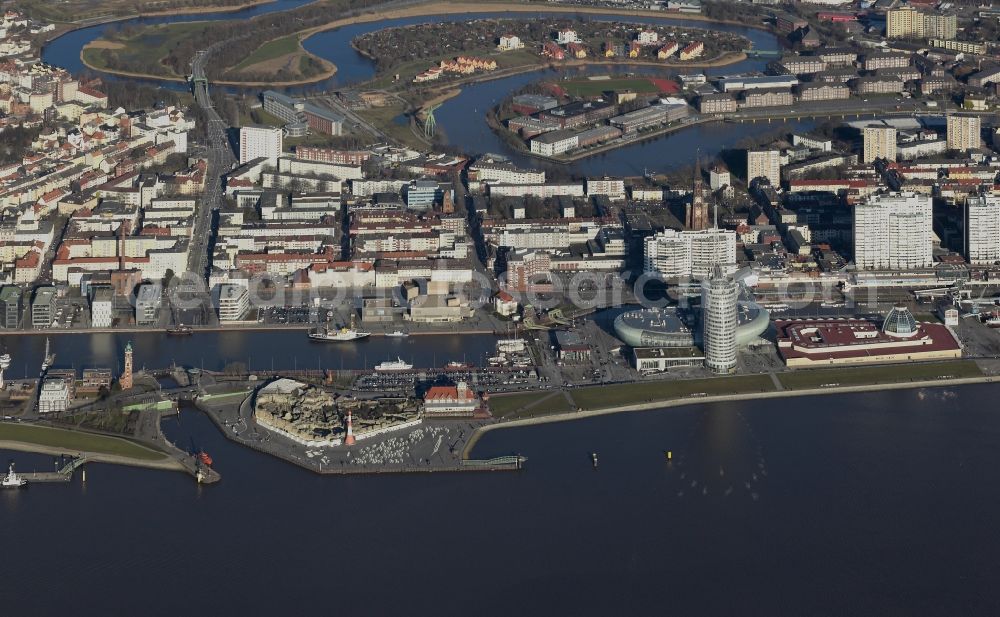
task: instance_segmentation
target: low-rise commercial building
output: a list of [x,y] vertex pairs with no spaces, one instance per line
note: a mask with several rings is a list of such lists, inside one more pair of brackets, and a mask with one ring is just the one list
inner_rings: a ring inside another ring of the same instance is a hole
[[548,156],[555,156],[564,153],[577,147],[579,142],[576,134],[570,131],[563,130],[545,133],[534,138],[530,141],[530,148],[532,153]]
[[917,322],[906,308],[897,307],[888,315],[880,328],[878,323],[861,319],[775,320],[774,324],[777,331],[778,350],[788,367],[805,368],[829,365],[869,364],[954,359],[961,357],[961,347],[952,332],[942,324]]
[[625,134],[629,134],[684,118],[688,115],[688,106],[684,104],[657,104],[614,117],[609,120],[610,124],[618,128]]
[[811,83],[809,84],[802,84],[798,88],[799,99],[804,102],[828,100],[841,100],[850,98],[850,90],[845,84],[831,83]]
[[740,104],[741,108],[755,108],[785,106],[790,106],[794,104],[794,97],[790,91],[784,90],[751,90],[742,93]]
[[701,96],[699,100],[699,110],[701,114],[724,113],[732,113],[737,111],[737,102],[730,94],[717,93],[719,94],[709,94]]

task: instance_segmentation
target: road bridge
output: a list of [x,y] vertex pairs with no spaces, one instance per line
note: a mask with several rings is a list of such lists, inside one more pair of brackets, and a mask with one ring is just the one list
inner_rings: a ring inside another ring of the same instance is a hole
[[748,58],[780,58],[782,54],[780,50],[768,50],[746,49],[742,51]]

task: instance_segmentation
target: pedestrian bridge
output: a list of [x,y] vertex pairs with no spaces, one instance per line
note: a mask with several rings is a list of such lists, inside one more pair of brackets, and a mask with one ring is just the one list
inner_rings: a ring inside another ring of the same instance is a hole
[[527,458],[516,454],[515,456],[507,456],[481,460],[471,459],[461,460],[462,468],[499,469],[520,469]]
[[754,58],[780,58],[782,54],[779,50],[774,50],[744,49],[743,52],[747,57]]

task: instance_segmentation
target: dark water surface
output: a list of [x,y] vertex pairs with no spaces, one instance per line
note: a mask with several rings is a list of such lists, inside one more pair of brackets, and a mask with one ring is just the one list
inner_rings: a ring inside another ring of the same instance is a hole
[[175,365],[221,371],[230,363],[241,363],[253,370],[290,369],[370,369],[382,361],[400,358],[419,368],[442,367],[450,361],[467,361],[485,367],[485,359],[494,353],[496,337],[492,335],[414,335],[404,338],[372,337],[355,342],[323,343],[309,341],[306,330],[199,332],[189,336],[172,337],[159,333],[32,334],[1,337],[3,347],[13,358],[7,377],[14,379],[37,376],[45,352],[46,338],[50,340],[50,348],[56,355],[55,368],[110,368],[116,371],[121,368],[125,345],[132,342],[135,368],[158,369]]
[[[88,481],[0,493],[0,532],[5,564],[0,603],[4,615],[207,614],[214,615],[618,615],[678,613],[692,615],[996,615],[998,608],[998,547],[1000,420],[992,404],[993,385],[702,405],[490,432],[475,449],[477,458],[519,452],[530,459],[520,473],[322,478],[227,442],[202,415],[190,410],[165,424],[169,436],[180,444],[193,440],[212,454],[224,481],[200,489],[185,475],[100,465],[89,466]],[[52,468],[50,457],[3,453],[16,459],[23,470]],[[589,453],[599,452],[599,469],[592,469]],[[663,450],[673,450],[674,463],[666,463]]]

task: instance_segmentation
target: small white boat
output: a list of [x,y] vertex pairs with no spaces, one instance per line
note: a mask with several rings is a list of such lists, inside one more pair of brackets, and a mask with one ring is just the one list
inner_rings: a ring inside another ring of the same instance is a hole
[[400,358],[394,361],[385,361],[375,366],[375,370],[380,372],[403,371],[412,369],[413,365],[404,361]]
[[404,338],[410,336],[407,332],[399,330],[394,331],[385,334],[386,337],[400,338]]
[[0,483],[0,488],[19,488],[27,484],[27,481],[16,474],[13,463],[11,463],[9,467],[9,472]]

